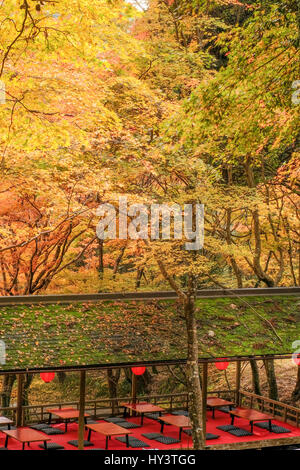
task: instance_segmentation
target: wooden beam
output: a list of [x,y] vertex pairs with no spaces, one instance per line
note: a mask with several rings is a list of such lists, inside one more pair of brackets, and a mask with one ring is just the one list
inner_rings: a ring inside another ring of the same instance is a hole
[[85,421],[85,416],[84,418],[85,410],[85,402],[86,380],[86,373],[85,371],[81,371],[80,376],[80,390],[79,409],[78,430],[78,450],[84,450],[84,441]]
[[[39,367],[35,368],[17,369],[10,369],[0,370],[0,375],[34,373],[34,374],[46,372],[78,372],[83,370],[88,371],[94,371],[111,369],[122,368],[127,368],[138,367],[142,365],[147,367],[156,366],[166,367],[172,365],[186,365],[186,359],[176,359],[170,360],[160,360],[137,362],[128,362],[122,363],[122,362],[106,364],[83,365],[75,366],[53,367],[48,369]],[[235,362],[252,360],[259,361],[266,359],[283,360],[291,359],[293,355],[292,353],[287,353],[285,354],[252,355],[231,356],[227,359],[231,362]],[[208,363],[214,363],[217,358],[211,357],[207,358],[199,358],[199,364]]]
[[240,395],[241,377],[241,362],[239,361],[240,362],[236,362],[236,375],[235,382],[236,398],[236,402],[237,406],[240,406]]
[[[51,304],[57,303],[62,304],[72,304],[75,302],[100,302],[106,300],[122,301],[127,300],[141,301],[158,299],[177,299],[177,293],[173,291],[154,291],[150,292],[135,292],[113,293],[76,294],[61,294],[39,295],[15,296],[0,296],[0,306],[16,305]],[[271,288],[250,288],[228,289],[203,289],[196,292],[197,298],[227,298],[256,296],[263,296],[270,297],[280,295],[299,295],[300,291],[300,287],[275,287]]]
[[208,364],[204,363],[202,367],[202,422],[203,438],[205,439],[204,444],[204,448],[206,444],[206,427],[207,407],[207,396],[208,376]]
[[23,424],[23,391],[24,375],[22,374],[18,374],[17,379],[17,398],[16,417],[16,426],[20,428]]

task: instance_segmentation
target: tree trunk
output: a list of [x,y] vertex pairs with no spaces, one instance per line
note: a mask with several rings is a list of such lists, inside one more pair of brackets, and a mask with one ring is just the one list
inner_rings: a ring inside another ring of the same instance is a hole
[[300,400],[300,364],[297,369],[297,374],[296,385],[294,390],[292,394],[292,400],[295,402],[299,400]]
[[144,274],[144,267],[140,267],[137,269],[136,282],[136,286],[135,284],[136,289],[140,288],[142,278]]
[[189,400],[189,414],[192,425],[192,433],[194,449],[197,450],[204,449],[206,444],[206,436],[204,436],[202,422],[202,392],[200,382],[198,360],[198,345],[197,328],[195,316],[195,312],[194,297],[187,295],[184,301],[184,310],[186,322],[188,344],[187,367],[186,371],[187,383],[187,389]]
[[60,385],[63,385],[66,379],[67,375],[65,372],[62,371],[57,373],[58,381]]
[[156,261],[164,278],[168,281],[170,285],[176,292],[180,300],[183,305],[186,324],[188,348],[186,373],[187,381],[187,390],[189,402],[189,412],[192,428],[193,445],[195,450],[205,449],[206,444],[206,434],[203,429],[202,389],[201,388],[199,373],[198,350],[198,346],[197,325],[195,315],[195,280],[193,274],[189,274],[188,279],[188,293],[179,288],[172,275],[169,274],[161,258],[156,254]]
[[260,395],[261,395],[260,382],[258,367],[256,361],[252,359],[251,361],[250,359],[250,364],[252,372],[252,378],[253,390],[255,394]]
[[278,400],[279,399],[278,394],[277,381],[275,371],[274,362],[273,358],[269,360],[264,360],[264,362],[267,378],[269,389],[269,398],[274,400]]
[[[29,400],[28,396],[29,394],[30,386],[33,380],[34,374],[27,374],[23,385],[23,400],[22,405],[24,406],[28,406],[29,404]],[[28,420],[30,415],[30,411],[28,410],[25,411],[24,416],[24,421],[26,421]]]
[[9,407],[10,405],[11,397],[13,386],[16,380],[16,375],[14,374],[7,374],[9,375],[4,375],[3,381],[2,392],[1,396],[2,394],[1,406],[4,407]]
[[118,271],[119,266],[123,257],[127,245],[125,244],[121,249],[120,253],[116,259],[115,263],[114,264],[113,274],[113,278],[114,280]]
[[119,410],[118,403],[115,399],[117,398],[118,392],[118,384],[120,377],[121,371],[120,367],[119,369],[116,369],[115,374],[112,369],[108,369],[107,372],[108,386],[109,392],[109,396],[112,400],[112,415],[117,414]]
[[32,383],[34,375],[32,374],[27,374],[24,382],[23,389],[23,406],[27,406],[29,405],[29,401],[28,397],[31,383]]

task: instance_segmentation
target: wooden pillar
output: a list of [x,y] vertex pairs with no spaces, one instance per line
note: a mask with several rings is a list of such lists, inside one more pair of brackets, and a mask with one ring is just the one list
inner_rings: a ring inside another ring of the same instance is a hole
[[236,375],[235,386],[236,394],[235,399],[237,406],[240,406],[240,393],[241,375],[241,361],[237,361],[236,364]]
[[81,370],[80,375],[80,390],[79,409],[78,430],[78,450],[84,450],[84,441],[85,421],[85,416],[84,418],[85,410],[85,404],[86,382],[86,372]]
[[204,446],[206,446],[206,428],[207,408],[207,397],[208,377],[208,364],[206,361],[204,364],[203,362],[202,375],[202,426],[203,432]]
[[16,427],[21,427],[23,423],[23,391],[24,375],[22,374],[18,374],[17,377],[17,398],[16,417]]
[[[137,377],[132,371],[132,387],[131,391],[132,403],[134,404],[136,403],[137,393]],[[136,416],[136,415],[135,411],[132,411],[132,416]]]

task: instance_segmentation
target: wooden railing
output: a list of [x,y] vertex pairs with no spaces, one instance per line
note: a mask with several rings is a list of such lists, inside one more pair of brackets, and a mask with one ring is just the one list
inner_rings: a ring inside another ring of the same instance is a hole
[[298,427],[300,427],[300,409],[284,403],[262,396],[242,390],[239,394],[240,398],[240,402],[241,406],[249,408],[257,409],[263,412],[268,413],[272,415],[277,419],[281,421],[289,423]]
[[[149,300],[177,299],[177,293],[173,291],[152,291],[138,292],[118,292],[86,294],[60,294],[38,295],[10,296],[0,296],[0,306],[15,305],[24,305],[57,303],[96,302],[108,300],[124,301],[129,300]],[[300,287],[275,287],[273,288],[250,288],[228,289],[207,289],[197,290],[197,298],[210,298],[237,297],[241,296],[245,297],[254,296],[300,295]]]
[[[46,409],[50,408],[79,407],[79,401],[72,401],[70,402],[65,402],[47,403],[33,405],[23,406],[22,413],[22,425],[46,421],[49,416]],[[126,402],[130,402],[133,398],[126,396],[128,397],[118,397],[113,399],[109,398],[105,398],[86,401],[86,412],[95,418],[99,418],[112,415],[121,412],[119,409],[121,403]],[[146,401],[161,406],[170,412],[180,409],[188,409],[188,395],[186,391],[182,393],[177,393],[158,395],[144,396],[140,396],[137,398],[137,402]],[[230,399],[234,399],[236,391],[220,390],[218,391],[211,391],[207,394]],[[15,421],[16,413],[16,407],[0,407],[0,414],[9,417]]]

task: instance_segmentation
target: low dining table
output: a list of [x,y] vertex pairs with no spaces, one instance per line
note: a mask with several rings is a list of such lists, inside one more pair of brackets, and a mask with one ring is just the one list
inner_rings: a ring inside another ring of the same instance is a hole
[[162,408],[158,406],[154,405],[150,403],[136,403],[138,404],[132,403],[122,403],[121,406],[124,407],[124,417],[125,419],[127,413],[127,409],[131,410],[141,415],[141,425],[143,425],[143,421],[145,413],[158,413],[159,417],[160,417],[165,410]]
[[[79,418],[79,410],[78,410],[74,408],[63,408],[59,409],[48,409],[46,410],[49,414],[48,424],[50,425],[52,420],[53,415],[61,419],[65,424],[65,432],[67,432],[67,427],[69,422],[73,419],[75,420]],[[84,415],[84,420],[85,424],[87,423],[86,418],[90,416],[87,412]]]
[[253,432],[253,426],[254,422],[264,421],[268,421],[269,425],[269,430],[271,433],[272,429],[272,419],[275,419],[271,415],[264,413],[251,409],[239,409],[230,411],[231,421],[232,426],[234,423],[235,418],[241,418],[249,421],[250,423],[251,428],[251,432]]
[[6,435],[5,444],[5,448],[8,448],[8,442],[9,438],[15,439],[22,444],[22,450],[24,450],[26,442],[29,447],[31,443],[38,442],[43,442],[45,450],[47,450],[47,441],[51,440],[51,438],[46,436],[44,433],[28,428],[18,428],[14,430],[1,430]]
[[88,429],[88,436],[87,440],[90,442],[91,438],[91,435],[92,431],[104,435],[106,439],[106,443],[105,448],[107,451],[108,447],[108,443],[109,439],[113,436],[125,436],[126,438],[126,447],[129,447],[129,439],[128,437],[130,433],[131,435],[131,431],[124,428],[114,423],[104,422],[100,422],[102,423],[88,424],[86,425],[86,429]]
[[235,403],[216,397],[210,397],[208,398],[207,399],[207,408],[212,410],[212,417],[214,420],[215,416],[215,410],[219,408],[226,407],[230,408],[229,409],[230,412],[235,405]]
[[161,433],[163,433],[164,429],[164,425],[167,424],[172,425],[179,428],[179,440],[181,440],[182,430],[185,429],[190,429],[191,427],[191,422],[189,417],[182,415],[167,415],[159,418],[161,423]]

